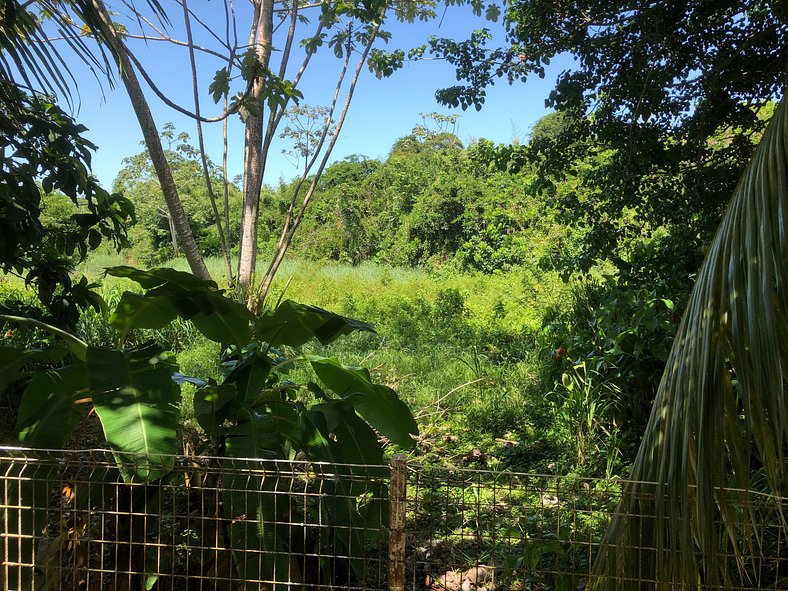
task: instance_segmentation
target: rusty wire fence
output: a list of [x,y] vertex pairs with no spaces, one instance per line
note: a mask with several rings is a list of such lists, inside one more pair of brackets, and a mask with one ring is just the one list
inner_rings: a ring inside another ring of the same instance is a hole
[[[0,557],[0,588],[11,591],[44,590],[128,590],[275,591],[324,589],[477,591],[576,590],[586,588],[599,543],[622,494],[623,481],[587,479],[411,465],[399,457],[386,466],[343,465],[279,460],[200,457],[169,457],[157,459],[168,474],[152,483],[129,482],[129,467],[148,460],[99,451],[52,451],[0,448]],[[761,520],[758,542],[739,565],[731,566],[735,576],[729,589],[788,589],[788,552],[781,515],[786,499],[754,493],[737,511]],[[639,578],[645,590],[652,582]]]
[[[439,588],[443,591],[497,591],[546,590],[574,591],[592,587],[592,567],[611,518],[615,514],[627,484],[625,480],[550,476],[497,471],[411,466],[408,479],[406,537],[406,568],[408,588]],[[737,557],[732,550],[733,540],[720,539],[720,557],[727,569],[727,580],[719,584],[699,583],[697,588],[743,591],[757,589],[788,590],[788,531],[784,520],[788,499],[764,493],[731,489],[719,492],[728,498],[733,508],[729,515],[737,515],[743,525],[753,519],[758,531],[751,530],[736,542],[745,555]],[[656,589],[654,574],[644,567],[639,573],[622,575],[607,588]],[[640,482],[638,497],[644,507],[652,502],[657,488]],[[636,546],[644,563],[655,556],[655,548],[649,547],[644,534]],[[630,515],[646,527],[653,525],[652,515]],[[615,548],[608,548],[608,560],[617,560]]]

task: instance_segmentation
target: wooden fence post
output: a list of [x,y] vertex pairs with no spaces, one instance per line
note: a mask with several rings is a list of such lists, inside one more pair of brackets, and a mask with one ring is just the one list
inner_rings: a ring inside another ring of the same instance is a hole
[[390,478],[389,505],[389,564],[388,587],[389,591],[404,591],[405,585],[405,535],[407,480],[407,467],[405,455],[396,455],[390,462],[391,473]]

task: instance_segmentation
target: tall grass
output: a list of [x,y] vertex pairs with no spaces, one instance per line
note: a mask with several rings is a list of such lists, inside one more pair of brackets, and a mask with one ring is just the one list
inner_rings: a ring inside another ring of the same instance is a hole
[[[437,451],[460,462],[470,450],[481,449],[486,454],[516,442],[521,450],[540,446],[551,427],[551,409],[540,380],[538,353],[544,311],[561,305],[566,288],[555,275],[526,270],[490,275],[392,267],[368,262],[358,266],[291,260],[282,265],[273,287],[271,306],[280,297],[318,306],[372,323],[378,332],[349,335],[326,347],[316,344],[305,345],[304,352],[338,357],[342,363],[369,367],[375,379],[396,389],[418,417],[422,433],[420,453]],[[152,338],[177,351],[183,373],[218,378],[217,351],[186,323],[178,322],[162,331],[140,331],[136,339]],[[118,336],[107,329],[107,315],[87,313],[79,325],[84,337],[92,343],[110,342]],[[119,257],[102,256],[89,259],[79,270],[93,278],[100,278],[104,267],[127,263]],[[110,302],[133,284],[107,276],[102,287],[104,297]],[[208,268],[218,283],[226,285],[221,259],[208,259]],[[552,455],[529,459],[532,468],[548,471]],[[173,260],[168,265],[181,270],[188,270],[184,260]],[[315,379],[303,368],[293,379]]]

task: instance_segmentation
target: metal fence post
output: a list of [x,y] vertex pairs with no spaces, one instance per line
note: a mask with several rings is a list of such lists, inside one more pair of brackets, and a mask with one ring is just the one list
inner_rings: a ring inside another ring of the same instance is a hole
[[407,467],[405,455],[396,455],[390,462],[391,473],[390,478],[389,505],[389,556],[388,587],[389,591],[404,591],[405,585],[405,535],[407,480]]

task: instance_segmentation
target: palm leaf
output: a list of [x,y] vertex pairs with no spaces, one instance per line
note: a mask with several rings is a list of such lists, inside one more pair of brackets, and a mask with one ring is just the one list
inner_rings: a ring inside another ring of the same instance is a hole
[[[784,493],[786,470],[784,451],[788,442],[788,419],[784,381],[788,364],[788,138],[788,110],[783,99],[738,186],[703,265],[669,357],[632,475],[595,562],[595,589],[649,589],[729,588],[758,574],[746,572],[747,558],[764,541],[763,516],[753,508],[757,496],[751,466],[762,466],[757,492]],[[779,506],[770,513],[771,527],[783,520]]]
[[[103,23],[94,0],[34,0],[30,2],[21,2],[17,0],[3,0],[0,4],[0,79],[19,83],[30,89],[58,94],[70,102],[73,90],[78,85],[70,70],[68,64],[56,42],[50,40],[50,32],[64,40],[72,55],[82,61],[98,80],[103,79],[113,84],[114,61],[106,51],[112,52],[114,35]],[[146,0],[147,7],[161,23],[168,24],[166,13],[158,0]],[[82,24],[99,43],[96,47],[87,45]]]

